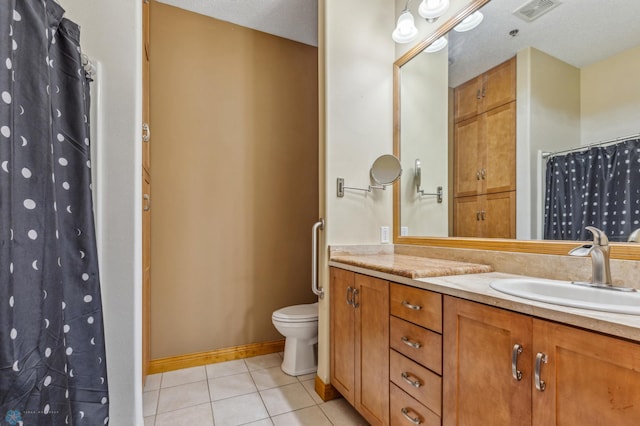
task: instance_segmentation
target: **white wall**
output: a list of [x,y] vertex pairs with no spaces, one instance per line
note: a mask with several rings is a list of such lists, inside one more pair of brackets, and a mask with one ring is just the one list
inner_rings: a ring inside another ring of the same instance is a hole
[[640,64],[640,46],[631,49],[589,66],[582,68],[581,79],[582,145],[622,137],[640,132],[640,87],[638,83]]
[[141,152],[138,144],[141,122],[141,1],[121,0],[98,1],[76,0],[59,0],[67,12],[66,17],[81,25],[81,45],[84,51],[101,64],[99,79],[102,86],[101,125],[100,145],[98,149],[99,184],[101,196],[98,215],[101,219],[99,224],[103,238],[100,268],[105,326],[110,405],[110,417],[112,425],[142,425],[141,346],[141,240],[141,217],[139,196],[141,187]]
[[[401,161],[404,175],[400,182],[401,190],[401,203],[400,207],[401,227],[408,227],[408,235],[423,235],[445,237],[449,236],[448,187],[448,130],[449,99],[448,86],[448,49],[433,53],[422,52],[401,68],[401,143]],[[443,186],[444,199],[442,203],[437,203],[437,196],[419,196],[415,183],[415,159],[421,159],[421,189],[428,193],[435,193],[437,186]]]

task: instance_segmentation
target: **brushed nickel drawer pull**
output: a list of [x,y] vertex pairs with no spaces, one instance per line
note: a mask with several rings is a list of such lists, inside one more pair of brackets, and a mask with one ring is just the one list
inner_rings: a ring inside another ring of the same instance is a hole
[[402,372],[401,375],[402,379],[407,383],[412,386],[416,388],[420,388],[422,385],[422,384],[419,379],[411,380],[408,373],[406,372]]
[[534,376],[536,389],[541,392],[542,392],[546,389],[546,385],[545,381],[541,380],[541,371],[542,363],[547,363],[547,358],[546,354],[539,352],[536,357],[535,368],[535,374]]
[[408,346],[409,346],[413,348],[418,349],[422,346],[421,343],[417,342],[413,342],[408,339],[407,337],[403,336],[402,335],[401,340],[402,342]]
[[518,370],[517,365],[519,356],[523,351],[523,349],[521,345],[517,344],[515,344],[512,350],[512,375],[514,379],[518,381],[522,380],[522,372]]
[[408,409],[406,408],[402,408],[401,411],[402,415],[413,424],[418,425],[422,423],[422,420],[417,415],[415,418],[411,417],[408,413]]
[[414,310],[421,310],[422,308],[422,306],[418,305],[413,305],[408,302],[409,301],[403,300],[402,303],[403,306],[409,309]]

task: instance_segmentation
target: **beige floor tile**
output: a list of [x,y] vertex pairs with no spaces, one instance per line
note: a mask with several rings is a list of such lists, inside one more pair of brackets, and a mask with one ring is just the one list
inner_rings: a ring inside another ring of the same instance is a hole
[[160,387],[162,375],[160,372],[159,374],[147,375],[145,383],[144,392],[161,389],[160,388]]
[[245,395],[226,399],[212,402],[214,420],[216,426],[231,426],[240,425],[268,418],[268,413],[258,393]]
[[203,404],[157,415],[155,426],[214,426],[212,411],[210,403]]
[[143,395],[143,416],[147,417],[148,416],[152,416],[156,414],[158,402],[159,390],[144,392]]
[[202,365],[197,367],[195,367],[172,371],[163,373],[162,377],[161,388],[165,388],[175,386],[202,381],[207,379],[205,369]]
[[199,382],[165,388],[161,388],[158,403],[158,408],[157,413],[164,413],[175,410],[202,404],[210,401],[207,381],[201,381]]
[[257,389],[249,372],[230,376],[221,377],[209,380],[209,387],[211,399],[213,401],[237,396],[257,392]]
[[278,366],[265,369],[251,371],[251,375],[258,389],[259,390],[263,390],[293,383],[298,383],[298,381],[295,377],[285,374]]
[[317,406],[310,407],[276,416],[272,418],[273,422],[275,426],[332,426],[331,422],[330,422],[320,408]]
[[323,404],[324,402],[316,392],[315,389],[315,381],[313,378],[312,380],[308,380],[301,383],[310,395],[316,404]]
[[148,417],[144,417],[144,426],[155,426],[155,416],[146,416]]
[[260,394],[270,416],[274,416],[304,408],[309,407],[314,405],[314,401],[308,394],[300,383],[294,383],[288,385],[261,391]]
[[243,359],[238,359],[240,360],[235,360],[212,364],[207,365],[205,366],[206,370],[207,378],[210,379],[238,374],[248,372],[247,367]]
[[263,355],[244,359],[249,370],[251,371],[279,366],[282,364],[282,357],[275,353],[271,354]]
[[334,425],[347,426],[366,426],[368,424],[352,406],[347,403],[343,398],[338,399],[327,402],[319,406],[325,414]]

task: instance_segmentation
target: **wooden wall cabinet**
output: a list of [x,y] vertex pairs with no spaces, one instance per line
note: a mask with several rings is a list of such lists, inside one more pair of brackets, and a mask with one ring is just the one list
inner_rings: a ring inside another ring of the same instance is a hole
[[[636,402],[640,391],[640,349],[637,344],[620,339],[546,321],[476,303],[444,296],[444,384],[443,425],[557,425],[583,425],[588,424],[611,425],[636,425],[640,417],[640,405]],[[539,374],[539,381],[534,377],[537,370]]]
[[454,94],[455,103],[456,107],[455,112],[455,123],[463,121],[502,105],[516,100],[516,62],[515,57],[457,87]]
[[363,416],[372,425],[389,425],[389,283],[383,280],[335,268],[330,268],[330,309],[331,347],[330,366],[331,383]]
[[467,197],[459,197],[454,199],[454,214],[457,219],[454,224],[454,231],[456,236],[463,237],[506,238],[516,238],[515,212],[516,208],[516,191],[498,193]]

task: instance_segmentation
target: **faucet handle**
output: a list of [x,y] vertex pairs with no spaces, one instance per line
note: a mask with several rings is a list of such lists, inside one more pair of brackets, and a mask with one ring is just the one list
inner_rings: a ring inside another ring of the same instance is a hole
[[589,231],[593,234],[594,239],[593,240],[594,245],[601,246],[607,246],[609,242],[608,238],[605,232],[595,227],[591,226],[588,226],[584,228]]

